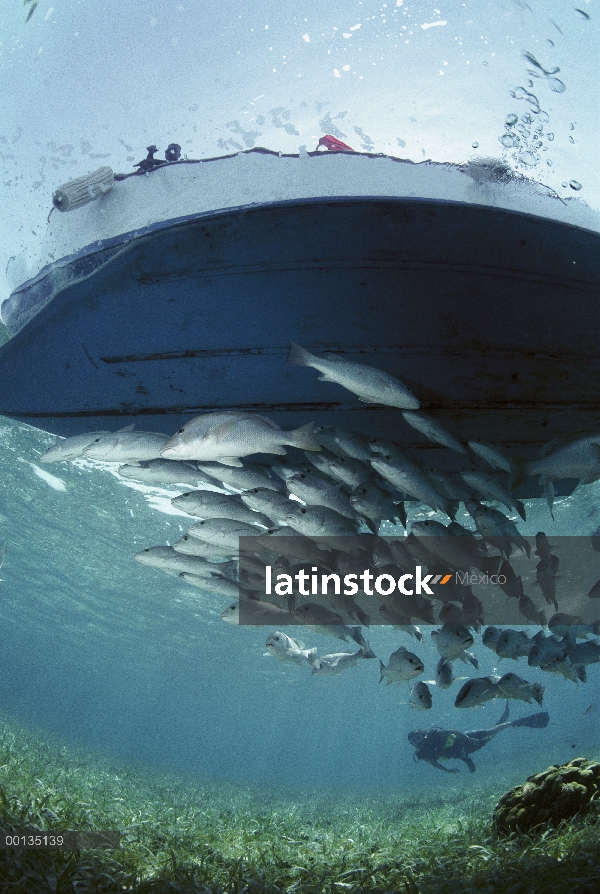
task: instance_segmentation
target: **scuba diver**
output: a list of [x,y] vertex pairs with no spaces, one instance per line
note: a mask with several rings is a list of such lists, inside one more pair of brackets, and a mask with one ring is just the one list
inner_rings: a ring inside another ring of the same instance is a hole
[[507,700],[503,714],[496,725],[488,729],[469,731],[465,733],[455,730],[446,730],[435,728],[428,730],[413,730],[408,735],[409,742],[416,748],[413,757],[415,763],[422,760],[441,770],[452,773],[461,772],[457,769],[444,767],[439,760],[456,759],[464,761],[472,774],[477,769],[469,754],[484,747],[500,731],[513,727],[546,728],[549,721],[548,712],[542,712],[512,721],[508,721],[509,711],[509,704]]

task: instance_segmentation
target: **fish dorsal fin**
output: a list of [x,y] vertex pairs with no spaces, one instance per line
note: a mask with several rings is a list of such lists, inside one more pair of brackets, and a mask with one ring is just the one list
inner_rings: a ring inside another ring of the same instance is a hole
[[134,431],[135,427],[135,423],[133,423],[129,425],[119,429],[114,433]]

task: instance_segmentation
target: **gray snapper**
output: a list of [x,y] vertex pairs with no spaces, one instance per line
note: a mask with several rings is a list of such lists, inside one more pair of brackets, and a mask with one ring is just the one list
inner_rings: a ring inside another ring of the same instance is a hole
[[475,489],[486,500],[490,500],[500,502],[510,510],[516,510],[523,520],[526,520],[526,512],[523,503],[515,498],[495,475],[490,473],[476,472],[462,472],[462,479],[471,487]]
[[441,657],[451,661],[458,658],[464,661],[470,661],[477,669],[478,663],[474,656],[466,652],[466,649],[473,645],[474,640],[468,629],[463,625],[445,624],[440,628],[432,631],[431,635],[435,645]]
[[94,431],[65,438],[57,437],[55,445],[47,450],[38,460],[42,463],[52,463],[71,460],[80,456],[86,448],[100,437],[111,433],[107,431]]
[[219,483],[213,478],[200,470],[195,463],[187,462],[181,462],[159,458],[140,462],[135,464],[127,464],[119,467],[118,473],[123,479],[138,481],[150,485],[162,486],[175,485],[184,485],[194,487],[205,485],[217,488]]
[[190,515],[203,519],[216,518],[227,518],[238,521],[267,528],[271,527],[272,521],[268,516],[252,510],[236,495],[219,493],[209,490],[194,490],[172,498],[171,503],[174,507],[183,511]]
[[[284,431],[273,421],[257,414],[246,414],[224,421],[216,420],[214,426],[206,425],[206,414],[193,420],[177,432],[164,446],[160,452],[163,457],[182,460],[215,461],[230,466],[241,467],[240,458],[257,453],[272,453],[285,456],[285,445],[311,451],[318,451],[322,449],[313,436],[314,422],[292,431]],[[217,412],[216,417],[223,416]]]
[[476,707],[488,701],[502,696],[497,684],[500,678],[497,676],[487,676],[479,678],[474,678],[466,682],[461,688],[458,693],[454,704],[456,708],[465,708]]
[[276,631],[267,637],[266,644],[267,651],[274,657],[283,662],[295,663],[301,665],[305,663],[311,664],[318,659],[317,648],[306,649],[301,641],[293,639],[286,634],[280,631]]
[[502,698],[522,700],[531,703],[535,701],[542,707],[544,687],[537,683],[532,684],[515,674],[511,672],[505,674],[496,682]]
[[495,651],[499,658],[509,658],[517,661],[521,657],[529,656],[533,645],[534,639],[530,640],[528,636],[522,631],[507,628],[501,631],[496,641]]
[[384,678],[387,685],[394,683],[400,684],[409,681],[423,673],[424,669],[423,662],[414,653],[410,652],[403,645],[390,656],[387,668],[380,659],[380,683]]
[[288,496],[273,490],[261,487],[259,488],[253,488],[240,494],[240,498],[245,505],[256,512],[267,516],[278,522],[284,519],[289,507],[290,501]]
[[285,484],[288,491],[308,505],[324,506],[332,509],[347,518],[355,520],[357,516],[348,497],[342,490],[342,485],[334,483],[317,472],[311,473],[299,473],[287,478]]
[[467,451],[463,445],[455,438],[438,422],[423,412],[403,411],[402,415],[404,419],[410,426],[424,434],[427,438],[433,442],[446,447],[459,454],[467,455]]
[[290,365],[311,367],[321,373],[320,380],[339,384],[347,390],[357,395],[362,401],[409,409],[418,409],[420,405],[418,400],[401,381],[391,374],[373,367],[349,361],[336,355],[329,354],[324,357],[317,357],[299,345],[292,342],[287,362]]
[[429,710],[432,706],[432,695],[430,689],[424,681],[419,681],[412,687],[409,703],[410,707],[416,710]]
[[446,513],[453,520],[456,510],[456,505],[439,493],[439,492],[425,473],[409,459],[389,458],[376,458],[371,460],[372,468],[389,481],[396,487],[409,493],[414,497],[432,508]]
[[339,456],[348,456],[362,461],[367,463],[370,462],[371,454],[367,443],[359,436],[355,434],[333,426],[318,426],[315,431],[315,437],[321,445]]
[[140,462],[160,458],[162,448],[168,440],[168,435],[151,432],[123,430],[113,433],[100,435],[83,450],[82,456],[87,459],[91,459],[105,462]]
[[282,480],[276,476],[272,476],[264,470],[248,464],[241,467],[230,467],[217,463],[199,463],[199,469],[230,489],[240,491],[247,491],[253,488],[265,488],[282,493],[284,488]]
[[316,659],[312,661],[313,667],[312,674],[319,675],[340,675],[343,671],[355,666],[364,659],[368,659],[376,657],[372,651],[367,647],[361,646],[360,650],[355,653],[342,652],[329,654]]

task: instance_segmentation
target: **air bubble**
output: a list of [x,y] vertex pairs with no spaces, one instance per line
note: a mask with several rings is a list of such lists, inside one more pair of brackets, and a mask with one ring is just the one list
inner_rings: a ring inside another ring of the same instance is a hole
[[549,121],[549,117],[548,113],[544,111],[540,111],[539,115],[538,120],[544,123],[546,123]]
[[509,134],[505,134],[499,138],[499,142],[506,148],[510,148],[514,147],[518,145],[518,140]]
[[549,141],[553,141],[554,139],[554,134],[552,133],[548,133],[546,136],[547,140]]
[[563,182],[562,185],[563,188],[567,188],[568,184],[565,182]]
[[547,163],[548,166],[552,167],[553,163],[551,159],[548,159],[546,163]]
[[478,142],[473,142],[472,144],[472,148],[477,149],[479,146]]
[[515,124],[518,120],[518,116],[516,114],[512,113],[506,117],[505,121],[505,125],[507,126],[511,126]]
[[527,128],[520,124],[515,129],[523,136],[528,137],[530,133],[530,132]]
[[548,78],[547,82],[550,87],[552,91],[560,94],[566,92],[566,85],[560,80],[556,78]]
[[521,121],[526,124],[531,124],[533,120],[529,114],[523,114],[525,115],[521,116]]
[[573,137],[571,136],[569,136],[569,142],[573,144],[575,143],[575,141]]
[[582,186],[578,181],[572,180],[570,182],[569,180],[569,185],[573,190],[577,191],[581,190]]
[[535,114],[539,114],[541,110],[538,99],[534,94],[530,93],[522,87],[520,86],[510,93],[515,99],[526,99],[530,104],[530,110]]
[[528,166],[534,166],[537,162],[535,156],[530,151],[525,151],[519,155],[518,160],[521,164]]

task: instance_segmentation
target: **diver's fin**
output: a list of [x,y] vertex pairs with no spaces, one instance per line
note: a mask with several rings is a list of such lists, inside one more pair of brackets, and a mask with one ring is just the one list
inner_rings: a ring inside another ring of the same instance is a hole
[[549,716],[548,712],[539,712],[539,713],[512,721],[513,727],[521,726],[535,728],[544,728],[548,726],[549,720]]
[[504,723],[508,720],[509,716],[509,701],[507,698],[506,703],[502,715],[498,721],[497,720],[497,725]]

